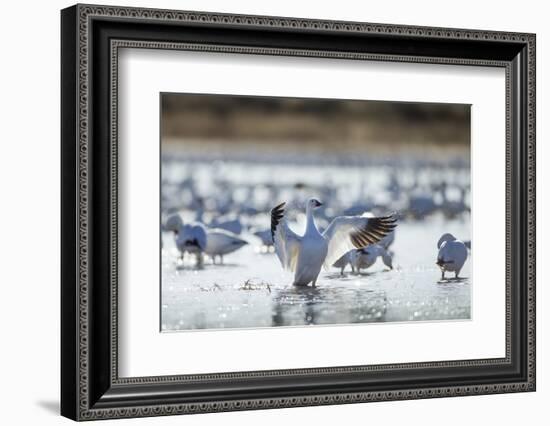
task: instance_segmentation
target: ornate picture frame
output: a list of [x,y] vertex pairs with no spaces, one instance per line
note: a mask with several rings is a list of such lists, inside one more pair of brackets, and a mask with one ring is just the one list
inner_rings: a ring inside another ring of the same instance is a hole
[[[347,22],[85,5],[77,5],[61,11],[62,90],[61,151],[62,228],[61,337],[61,414],[75,420],[85,420],[257,409],[531,391],[535,390],[535,34]],[[333,366],[318,368],[143,377],[118,377],[118,334],[118,172],[117,129],[118,51],[127,47],[142,49],[184,50],[267,55],[433,64],[472,65],[504,68],[506,75],[506,338],[506,356],[502,358],[373,365]]]

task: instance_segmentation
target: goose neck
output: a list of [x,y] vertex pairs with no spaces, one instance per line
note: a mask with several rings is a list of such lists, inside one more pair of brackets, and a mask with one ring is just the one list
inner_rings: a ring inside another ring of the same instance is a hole
[[318,232],[318,230],[316,226],[313,214],[313,212],[308,206],[306,209],[306,233],[313,232],[313,231]]

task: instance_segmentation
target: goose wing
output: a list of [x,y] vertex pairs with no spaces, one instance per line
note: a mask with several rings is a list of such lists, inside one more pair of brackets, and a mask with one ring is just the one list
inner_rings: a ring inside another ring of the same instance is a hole
[[234,233],[221,228],[211,228],[207,230],[206,245],[204,249],[206,253],[211,255],[226,254],[236,250],[246,244],[247,242]]
[[195,243],[201,250],[205,249],[207,241],[206,228],[201,224],[186,224],[181,227],[180,234],[178,238],[182,243],[189,242]]
[[394,215],[379,217],[369,217],[363,216],[341,216],[334,218],[327,228],[323,233],[323,237],[327,240],[328,246],[328,250],[325,262],[325,267],[329,267],[342,256],[350,250],[356,248],[362,248],[372,244],[376,244],[393,230],[397,226],[396,219]]
[[289,228],[286,219],[284,215],[285,211],[284,207],[286,203],[283,202],[275,207],[271,211],[271,235],[276,253],[284,269],[287,270],[295,271],[297,262],[301,238]]

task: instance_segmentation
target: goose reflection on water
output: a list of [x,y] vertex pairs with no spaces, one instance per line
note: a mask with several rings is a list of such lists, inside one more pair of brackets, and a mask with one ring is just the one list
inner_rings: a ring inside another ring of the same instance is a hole
[[387,308],[387,299],[384,291],[376,291],[363,287],[290,287],[278,290],[273,300],[273,326],[290,326],[351,323],[356,323],[384,321]]

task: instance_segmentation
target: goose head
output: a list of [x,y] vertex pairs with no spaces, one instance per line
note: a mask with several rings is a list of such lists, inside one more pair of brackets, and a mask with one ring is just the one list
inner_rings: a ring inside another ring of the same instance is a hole
[[167,218],[164,224],[164,230],[172,232],[177,235],[180,229],[183,225],[183,221],[180,215],[178,214],[173,214]]
[[456,237],[449,233],[446,233],[442,235],[437,244],[437,248],[439,249],[444,242],[452,241],[456,240]]
[[309,198],[307,204],[307,209],[312,210],[314,210],[322,206],[324,204],[315,198]]

